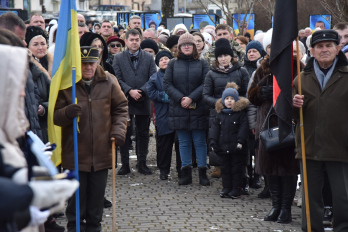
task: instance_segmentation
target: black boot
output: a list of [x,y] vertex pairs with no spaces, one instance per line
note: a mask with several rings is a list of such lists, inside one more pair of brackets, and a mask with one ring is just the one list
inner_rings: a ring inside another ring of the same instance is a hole
[[277,221],[279,223],[289,223],[292,221],[291,208],[295,194],[296,190],[297,182],[297,177],[298,176],[295,175],[291,176],[283,176],[282,179],[282,204],[280,214]]
[[117,174],[118,175],[125,175],[131,172],[129,165],[129,155],[127,154],[121,154],[121,161],[122,165]]
[[199,179],[200,179],[199,183],[203,186],[209,186],[210,184],[210,182],[206,174],[207,167],[203,167],[205,166],[201,167],[198,168],[199,172]]
[[264,176],[265,186],[262,192],[258,194],[258,198],[263,198],[261,199],[266,198],[270,198],[271,196],[269,190],[267,176]]
[[192,183],[192,169],[190,165],[189,165],[182,167],[181,176],[181,178],[179,180],[179,185],[187,185]]
[[235,199],[240,198],[242,194],[242,191],[240,187],[236,187],[238,188],[233,188],[233,189],[228,195],[230,198]]
[[253,181],[250,187],[251,188],[257,189],[262,188],[262,186],[260,180],[260,175],[256,173],[255,172]]
[[268,215],[265,216],[264,221],[277,221],[279,215],[281,210],[281,202],[282,198],[281,197],[282,195],[281,190],[282,188],[281,177],[277,176],[267,176],[268,180],[268,183],[272,201],[272,208]]
[[243,178],[243,185],[241,189],[241,194],[244,195],[250,195],[249,190],[249,183],[248,185],[249,179],[247,178]]
[[150,175],[152,174],[151,170],[147,167],[146,162],[147,161],[143,161],[139,162],[139,165],[138,172],[143,174],[146,175]]
[[220,197],[223,198],[229,198],[228,194],[232,191],[232,176],[230,168],[223,165],[222,164],[221,168],[222,186],[223,188],[221,192],[220,193]]
[[112,207],[112,205],[111,201],[107,200],[104,196],[104,208],[108,208]]

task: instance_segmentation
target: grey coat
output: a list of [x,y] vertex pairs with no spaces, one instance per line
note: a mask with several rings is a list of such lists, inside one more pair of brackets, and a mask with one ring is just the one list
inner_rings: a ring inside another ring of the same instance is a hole
[[116,76],[122,89],[122,90],[128,99],[130,98],[129,91],[133,89],[137,89],[142,90],[145,95],[144,102],[141,107],[134,105],[130,100],[128,106],[130,115],[150,115],[150,100],[147,93],[146,86],[149,79],[153,74],[157,72],[156,65],[154,59],[152,55],[140,49],[139,54],[139,58],[136,70],[131,61],[129,51],[127,48],[126,50],[122,52],[115,55],[112,66],[113,66]]

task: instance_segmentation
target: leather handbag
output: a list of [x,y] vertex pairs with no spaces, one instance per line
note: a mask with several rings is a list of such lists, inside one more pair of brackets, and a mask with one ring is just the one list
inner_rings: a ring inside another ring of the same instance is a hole
[[[288,147],[293,146],[295,146],[295,138],[294,127],[294,123],[292,123],[292,130],[290,134],[280,143],[279,140],[279,127],[274,127],[270,128],[269,123],[270,125],[270,118],[273,116],[278,116],[275,114],[271,114],[271,112],[273,108],[273,106],[272,105],[260,130],[261,131],[259,137],[264,147],[267,152],[271,152]],[[264,128],[267,122],[268,126],[268,129],[264,129]]]
[[220,157],[213,151],[209,151],[208,155],[209,157],[209,162],[210,166],[221,166]]

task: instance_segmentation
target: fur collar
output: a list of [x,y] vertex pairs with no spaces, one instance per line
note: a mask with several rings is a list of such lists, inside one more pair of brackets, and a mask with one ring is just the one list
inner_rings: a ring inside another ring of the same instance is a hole
[[30,58],[30,62],[31,60],[40,70],[42,72],[46,74],[49,80],[51,80],[52,67],[53,61],[53,55],[50,53],[49,52],[47,53],[48,67],[49,70],[48,71],[33,57],[31,52],[28,48],[28,54]]
[[[233,111],[236,112],[241,111],[248,107],[249,105],[249,100],[247,98],[243,97],[239,97],[239,99],[234,105],[232,108]],[[225,108],[223,104],[222,105],[222,100],[221,98],[216,102],[216,106],[215,108],[217,112],[217,113],[221,113],[223,108]]]

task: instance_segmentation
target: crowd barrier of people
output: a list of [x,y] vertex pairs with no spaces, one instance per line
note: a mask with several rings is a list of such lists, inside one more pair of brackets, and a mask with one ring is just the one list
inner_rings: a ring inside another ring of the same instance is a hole
[[[298,185],[298,177],[302,172],[299,108],[303,108],[305,128],[309,198],[311,213],[312,231],[324,231],[323,221],[332,222],[334,231],[348,231],[348,215],[345,211],[348,205],[347,108],[344,103],[348,96],[348,23],[337,23],[331,31],[319,27],[313,32],[308,28],[299,31],[299,49],[293,44],[294,70],[297,70],[297,55],[299,60],[302,80],[302,95],[298,94],[297,72],[293,71],[293,118],[296,125],[296,145],[268,152],[259,137],[266,120],[269,127],[279,126],[277,117],[269,117],[269,113],[277,115],[273,108],[273,77],[270,67],[270,58],[273,30],[256,31],[253,40],[243,35],[234,35],[230,25],[207,26],[201,30],[188,30],[183,23],[169,29],[164,22],[157,28],[141,29],[141,17],[133,14],[126,29],[106,20],[99,22],[86,22],[83,15],[78,14],[82,79],[76,85],[77,104],[73,104],[71,88],[60,90],[54,108],[54,123],[62,128],[62,163],[56,168],[60,171],[74,169],[73,133],[73,118],[79,117],[78,149],[79,153],[79,183],[74,180],[60,180],[30,181],[32,177],[47,171],[34,161],[29,169],[28,131],[32,131],[45,145],[42,151],[49,158],[52,154],[48,136],[47,119],[54,54],[57,49],[56,36],[60,23],[53,19],[47,26],[41,14],[33,14],[27,22],[10,12],[0,16],[0,57],[1,61],[0,109],[0,231],[17,231],[28,227],[50,232],[62,232],[66,229],[55,222],[54,217],[61,216],[66,201],[67,228],[69,232],[76,231],[75,189],[80,188],[81,231],[101,231],[101,224],[104,207],[111,207],[112,203],[104,197],[108,174],[111,165],[111,139],[115,139],[119,150],[122,164],[116,175],[128,175],[131,171],[129,159],[129,150],[135,149],[137,160],[136,168],[140,174],[152,175],[153,171],[147,165],[149,139],[152,133],[149,129],[152,122],[155,126],[157,167],[160,171],[160,180],[167,180],[171,169],[173,144],[176,152],[176,169],[179,185],[188,185],[192,183],[193,168],[198,168],[199,185],[210,186],[210,178],[222,178],[222,188],[219,197],[236,199],[249,194],[249,188],[263,189],[258,197],[271,199],[272,207],[263,220],[289,224],[292,220],[291,209],[295,199],[297,205],[302,207],[302,230],[307,231],[303,184]],[[207,172],[213,155],[218,158],[209,179]],[[295,197],[298,187],[300,194]]]

